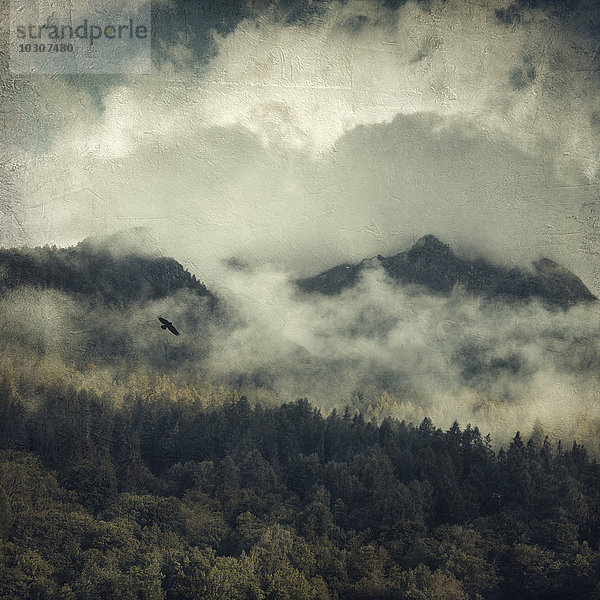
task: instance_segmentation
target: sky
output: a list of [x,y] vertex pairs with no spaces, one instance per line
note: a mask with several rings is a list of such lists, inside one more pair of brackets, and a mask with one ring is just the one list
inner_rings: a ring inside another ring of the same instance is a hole
[[2,146],[0,158],[0,245],[75,244],[87,236],[109,234],[131,227],[146,227],[164,254],[171,255],[218,290],[225,263],[233,258],[255,268],[269,265],[292,276],[313,274],[338,263],[402,251],[424,234],[435,234],[464,256],[483,256],[498,263],[523,265],[546,255],[576,272],[594,293],[600,293],[599,239],[600,127],[599,63],[600,15],[597,2],[458,0],[418,2],[382,1],[245,2],[158,0],[153,1],[153,71],[151,75],[16,76],[2,63]]

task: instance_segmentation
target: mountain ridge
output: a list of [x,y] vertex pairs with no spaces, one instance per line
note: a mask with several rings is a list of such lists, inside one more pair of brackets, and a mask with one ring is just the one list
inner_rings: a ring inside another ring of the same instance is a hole
[[388,257],[379,255],[356,264],[343,263],[314,276],[296,280],[295,284],[302,292],[335,295],[355,285],[367,265],[379,264],[391,278],[400,283],[420,285],[435,293],[448,294],[457,286],[461,286],[469,292],[477,295],[508,300],[525,300],[536,298],[548,304],[567,308],[580,302],[597,300],[579,277],[564,267],[547,258],[543,258],[533,263],[533,271],[529,272],[518,267],[506,268],[481,260],[471,261],[458,257],[448,245],[429,233],[422,237],[407,250]]
[[217,298],[207,287],[173,258],[142,252],[115,252],[110,237],[101,242],[95,239],[87,238],[75,246],[64,248],[53,246],[0,249],[0,292],[23,286],[45,289],[55,289],[77,297],[84,297],[91,300],[98,299],[113,305],[126,305],[164,298],[183,289],[207,299],[211,309],[216,306]]
[[[75,296],[101,300],[117,305],[161,299],[184,289],[207,299],[211,309],[217,305],[217,297],[181,265],[176,259],[148,251],[150,243],[139,252],[120,234],[103,239],[87,238],[75,246],[64,248],[48,247],[0,249],[0,292],[22,286],[55,289]],[[492,264],[480,259],[472,261],[457,256],[450,246],[432,235],[425,235],[408,249],[388,257],[377,255],[355,263],[342,263],[312,277],[294,280],[295,285],[302,292],[335,295],[355,285],[365,269],[381,266],[390,278],[400,284],[413,284],[422,286],[434,293],[447,295],[458,285],[471,294],[510,301],[538,299],[550,305],[567,308],[581,302],[597,300],[579,277],[566,268],[545,257],[533,262],[531,271],[516,267],[508,268]]]

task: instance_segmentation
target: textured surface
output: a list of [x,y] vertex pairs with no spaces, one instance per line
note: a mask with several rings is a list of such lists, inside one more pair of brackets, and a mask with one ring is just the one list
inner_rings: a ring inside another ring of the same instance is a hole
[[598,149],[600,142],[597,3],[591,0],[574,3],[481,1],[477,2],[221,2],[173,0],[154,3],[154,75],[144,77],[16,77],[2,67],[2,245],[74,244],[91,234],[110,234],[126,227],[145,226],[156,232],[162,250],[210,282],[219,278],[222,263],[233,256],[255,264],[270,262],[303,277],[349,260],[381,254],[389,257],[429,232],[448,242],[456,250],[479,254],[496,263],[527,265],[544,255],[579,275],[594,294],[600,291],[598,248]]
[[[153,0],[153,73],[148,76],[16,76],[8,71],[5,18],[0,26],[0,600],[132,600],[393,600],[600,599],[600,352],[600,285],[600,4],[593,0]],[[43,8],[56,2],[12,0]],[[99,12],[108,0],[90,0]]]

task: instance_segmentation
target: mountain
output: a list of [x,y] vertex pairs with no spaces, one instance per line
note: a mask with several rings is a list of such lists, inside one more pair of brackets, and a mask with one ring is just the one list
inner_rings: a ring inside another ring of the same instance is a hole
[[5,290],[25,286],[41,289],[55,289],[77,297],[101,301],[119,306],[159,299],[169,296],[180,290],[189,290],[201,297],[206,297],[212,309],[218,300],[207,288],[174,259],[161,256],[144,248],[135,251],[131,236],[124,241],[124,233],[106,238],[89,238],[72,247],[60,248],[47,246],[34,248],[0,249],[0,293]]
[[[200,297],[206,298],[211,309],[216,306],[217,297],[174,259],[162,256],[153,250],[154,244],[138,230],[104,238],[88,238],[75,246],[67,248],[48,247],[7,249],[0,249],[0,291],[26,286],[42,289],[54,289],[79,297],[120,306],[168,297],[180,290],[189,290]],[[575,274],[545,257],[533,264],[533,269],[505,268],[481,260],[471,261],[458,257],[449,246],[430,234],[420,239],[408,250],[389,257],[378,256],[353,264],[348,263],[336,266],[318,275],[295,281],[298,288],[304,292],[334,295],[353,286],[366,269],[381,266],[391,278],[400,283],[421,285],[436,293],[449,294],[457,284],[473,294],[509,300],[537,298],[551,305],[565,307],[596,298]]]
[[426,235],[418,240],[410,249],[387,258],[380,255],[371,259],[366,259],[357,264],[342,264],[313,277],[297,280],[296,284],[303,292],[333,295],[353,286],[365,269],[380,265],[392,279],[405,284],[419,284],[436,293],[449,294],[455,286],[459,285],[474,294],[510,300],[537,298],[549,304],[566,308],[583,301],[597,299],[578,277],[567,269],[546,258],[533,263],[532,272],[517,268],[509,269],[488,263],[482,260],[470,261],[456,256],[449,246],[432,235]]

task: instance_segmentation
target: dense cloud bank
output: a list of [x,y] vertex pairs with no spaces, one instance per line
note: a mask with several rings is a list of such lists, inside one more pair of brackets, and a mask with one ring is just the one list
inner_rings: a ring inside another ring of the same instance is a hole
[[74,243],[92,233],[108,234],[126,226],[145,225],[154,230],[164,251],[216,285],[220,278],[220,264],[234,256],[254,265],[270,262],[303,276],[346,260],[391,253],[430,232],[467,252],[477,250],[505,265],[547,256],[583,276],[594,293],[599,291],[597,228],[599,105],[597,90],[597,14],[592,3],[524,2],[427,2],[207,3],[157,2],[155,9],[157,64],[152,76],[140,78],[16,78],[8,74],[3,96],[7,115],[3,144],[6,151],[2,195],[4,244]]
[[241,306],[246,325],[218,338],[211,368],[216,372],[265,373],[263,383],[272,385],[284,395],[307,396],[326,406],[366,394],[373,402],[384,390],[397,397],[400,407],[396,416],[434,416],[445,425],[457,417],[462,422],[475,420],[488,428],[519,427],[519,423],[531,426],[536,419],[553,426],[575,427],[578,419],[597,418],[598,374],[600,354],[597,304],[585,304],[565,310],[553,310],[535,301],[519,304],[477,298],[457,288],[448,296],[434,295],[417,286],[398,286],[380,268],[365,272],[357,286],[334,297],[300,295],[281,274],[271,271],[256,273],[236,272],[230,281],[232,298]]

